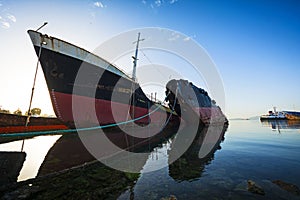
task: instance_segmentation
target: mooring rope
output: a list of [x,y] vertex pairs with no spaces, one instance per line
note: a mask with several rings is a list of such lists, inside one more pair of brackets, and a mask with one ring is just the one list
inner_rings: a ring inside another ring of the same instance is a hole
[[35,87],[37,75],[39,63],[40,62],[40,58],[42,50],[42,43],[41,41],[39,49],[38,58],[36,66],[34,78],[31,94],[29,106],[27,113],[27,118],[25,124],[25,126],[28,126],[30,115],[31,117],[31,107],[33,99],[33,98]]
[[[113,127],[126,124],[131,123],[144,118],[151,115],[152,114],[162,107],[163,107],[161,103],[157,108],[150,112],[145,115],[139,117],[131,120],[115,123],[99,126],[93,127],[81,128],[62,130],[58,130],[44,131],[26,132],[16,133],[4,134],[0,134],[0,137],[28,137],[46,135],[56,135],[66,133],[71,133],[79,131],[89,131],[106,128]],[[174,111],[172,109],[169,118],[163,127],[164,128],[169,121],[170,118]],[[169,95],[167,95],[164,101],[162,102],[165,102],[168,96]]]

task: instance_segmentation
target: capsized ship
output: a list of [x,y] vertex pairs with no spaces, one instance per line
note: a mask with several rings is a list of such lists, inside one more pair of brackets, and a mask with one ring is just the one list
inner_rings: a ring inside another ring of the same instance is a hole
[[200,120],[200,125],[208,125],[214,123],[222,123],[220,124],[229,123],[226,117],[223,113],[220,107],[216,105],[216,102],[210,98],[207,92],[203,89],[196,86],[192,83],[186,80],[181,79],[179,80],[172,79],[167,83],[166,88],[166,92],[167,98],[166,98],[169,103],[170,108],[174,109],[178,115],[182,118],[188,123],[198,123]]
[[[100,57],[81,48],[59,39],[51,37],[36,31],[29,30],[28,33],[32,41],[33,45],[42,67],[56,116],[68,126],[75,127],[73,112],[80,113],[76,118],[76,127],[87,127],[117,123],[139,118],[135,123],[142,124],[148,124],[149,122],[160,123],[165,120],[171,123],[178,123],[178,116],[170,114],[170,109],[151,100],[147,97],[135,79],[129,76],[117,67]],[[86,69],[85,73],[87,78],[79,83],[75,82],[79,71],[82,66]],[[88,80],[98,80],[95,86]],[[90,111],[91,105],[94,105],[95,114]],[[94,93],[89,92],[94,89]]]

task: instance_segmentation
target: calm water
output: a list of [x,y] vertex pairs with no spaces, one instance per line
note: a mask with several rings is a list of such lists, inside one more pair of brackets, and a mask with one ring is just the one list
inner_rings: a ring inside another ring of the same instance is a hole
[[[282,190],[270,181],[278,179],[300,186],[300,131],[298,123],[288,124],[285,122],[269,122],[262,123],[259,121],[243,120],[231,121],[228,129],[225,135],[225,140],[221,145],[222,149],[215,152],[213,160],[207,163],[197,177],[191,180],[182,178],[172,177],[170,172],[173,168],[167,167],[159,171],[142,174],[135,186],[133,191],[136,199],[158,199],[172,195],[175,195],[179,199],[278,199],[299,199],[299,197],[290,194]],[[247,186],[246,181],[250,179],[254,181],[265,190],[266,196],[261,196],[249,193],[246,189]],[[119,199],[128,199],[129,193],[128,191],[119,197]],[[164,148],[160,149],[163,158],[168,156]],[[189,168],[186,169],[182,168],[183,173],[188,173]],[[199,169],[201,165],[199,160]],[[197,164],[197,160],[193,164]]]
[[[140,173],[130,186],[119,190],[116,199],[157,199],[166,198],[173,194],[177,199],[300,199],[300,197],[283,190],[271,182],[275,180],[279,180],[296,185],[300,188],[300,122],[281,121],[269,122],[261,122],[257,120],[232,120],[221,143],[214,148],[209,156],[200,160],[198,155],[204,138],[200,136],[206,133],[202,131],[198,138],[184,155],[170,165],[166,164],[170,161],[170,152],[176,135],[171,136],[157,146],[151,149],[146,158],[142,163]],[[44,136],[31,139],[25,141],[25,151],[27,155],[23,168],[19,176],[19,181],[53,172],[92,161],[93,157],[88,153],[82,145],[79,138],[75,136]],[[263,196],[247,192],[247,180],[252,180],[267,193]],[[0,151],[19,151],[22,144],[18,141],[0,145]],[[150,170],[158,166],[167,166],[155,171]]]

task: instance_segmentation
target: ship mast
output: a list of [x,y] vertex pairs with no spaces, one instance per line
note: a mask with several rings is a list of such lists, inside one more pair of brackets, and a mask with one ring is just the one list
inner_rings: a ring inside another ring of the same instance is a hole
[[136,45],[135,56],[132,56],[133,60],[133,66],[132,79],[135,83],[136,81],[136,69],[137,65],[138,55],[139,42],[144,40],[145,39],[140,39],[140,32],[138,33],[138,37],[137,41],[133,42],[137,44]]
[[[138,34],[138,39],[132,44],[136,43],[136,45],[135,56],[132,56],[133,60],[133,66],[132,79],[131,92],[132,96],[131,100],[130,105],[132,105],[132,112],[131,110],[132,115],[132,119],[136,118],[135,117],[135,113],[134,109],[135,105],[135,97],[136,83],[137,79],[136,81],[136,69],[137,65],[138,55],[139,42],[144,40],[145,39],[140,39],[140,31]],[[129,108],[129,112],[130,114],[130,110]]]

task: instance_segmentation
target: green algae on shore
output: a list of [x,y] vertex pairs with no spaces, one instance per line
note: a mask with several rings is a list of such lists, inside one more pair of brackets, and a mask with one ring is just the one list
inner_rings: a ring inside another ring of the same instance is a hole
[[115,199],[123,192],[134,185],[134,184],[139,177],[139,174],[126,173],[115,170],[108,167],[99,162],[93,162],[93,163],[76,168],[54,173],[37,178],[21,182],[5,187],[4,186],[0,187],[0,199],[16,199],[20,198],[29,199]]

